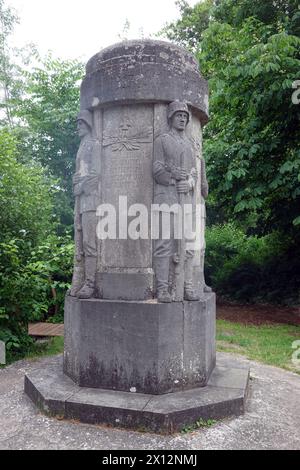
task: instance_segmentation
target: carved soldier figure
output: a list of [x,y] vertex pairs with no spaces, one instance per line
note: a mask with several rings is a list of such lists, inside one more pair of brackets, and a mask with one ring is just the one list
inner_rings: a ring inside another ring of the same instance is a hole
[[95,280],[97,257],[96,228],[97,224],[96,211],[99,201],[100,154],[100,145],[98,141],[92,137],[92,116],[91,112],[87,110],[82,110],[77,117],[77,126],[78,134],[81,140],[80,146],[76,158],[76,170],[73,180],[73,190],[75,198],[75,263],[71,290],[69,294],[81,298],[89,298],[93,297],[95,289]]
[[[170,127],[170,131],[159,136],[155,141],[154,152],[153,174],[155,182],[154,202],[162,207],[160,211],[160,227],[162,221],[163,204],[191,207],[195,206],[195,190],[197,178],[196,152],[192,143],[185,134],[185,130],[190,118],[190,114],[186,104],[176,101],[170,104],[168,108],[168,119]],[[174,217],[171,216],[171,237],[164,240],[161,233],[159,239],[154,242],[154,263],[156,279],[156,287],[158,302],[168,302],[185,299],[191,301],[199,300],[199,296],[195,292],[193,284],[193,265],[194,251],[186,249],[185,240],[174,240]],[[172,298],[169,279],[172,262],[175,266],[175,275],[181,275],[183,279],[182,285],[183,295],[176,293],[179,287],[175,285],[175,294]],[[207,196],[208,187],[204,171],[201,175],[202,189],[203,198]]]

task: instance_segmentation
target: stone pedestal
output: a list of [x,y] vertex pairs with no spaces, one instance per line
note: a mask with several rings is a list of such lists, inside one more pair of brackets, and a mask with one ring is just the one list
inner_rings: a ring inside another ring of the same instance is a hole
[[65,337],[64,372],[80,386],[154,394],[161,394],[205,386],[215,365],[215,294],[206,294],[200,302],[176,302],[167,304],[159,303],[155,300],[149,301],[131,302],[125,301],[83,300],[67,297],[65,304]]

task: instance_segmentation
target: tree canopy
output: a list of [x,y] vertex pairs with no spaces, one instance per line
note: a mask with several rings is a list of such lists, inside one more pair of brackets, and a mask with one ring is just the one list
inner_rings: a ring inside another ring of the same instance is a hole
[[197,54],[203,75],[209,79],[211,118],[204,135],[204,148],[212,191],[211,202],[217,204],[217,212],[224,214],[224,220],[238,220],[257,234],[265,234],[277,229],[299,236],[300,212],[300,128],[299,124],[300,108],[292,103],[293,83],[299,77],[300,63],[300,40],[299,36],[300,14],[298,1],[219,0],[215,1],[208,0],[197,4],[192,8],[184,1],[179,2],[181,20],[167,26],[164,31],[170,38],[191,49]]

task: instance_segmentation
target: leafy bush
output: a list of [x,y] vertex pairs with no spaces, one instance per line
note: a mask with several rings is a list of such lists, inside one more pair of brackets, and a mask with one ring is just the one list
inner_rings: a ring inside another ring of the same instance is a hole
[[228,298],[241,301],[254,302],[296,303],[300,301],[300,281],[299,277],[300,267],[300,258],[290,240],[277,233],[262,237],[252,236],[247,236],[243,231],[232,224],[216,225],[207,229],[206,270],[207,280],[219,294]]
[[29,250],[27,239],[13,239],[5,243],[0,243],[0,297],[1,301],[0,316],[0,339],[6,342],[6,347],[9,353],[14,354],[25,352],[32,343],[27,333],[28,322],[45,320],[51,315],[56,321],[63,320],[63,304],[66,291],[70,285],[71,280],[73,256],[73,244],[70,236],[60,237],[50,235],[44,243],[31,250],[29,256],[24,256]]
[[53,216],[53,200],[55,181],[47,177],[44,170],[37,164],[23,164],[18,161],[17,140],[12,132],[2,128],[0,135],[0,220],[1,227],[0,240],[0,339],[5,342],[9,355],[20,355],[30,347],[32,342],[27,333],[28,322],[47,319],[50,314],[57,319],[61,319],[63,310],[63,298],[71,280],[71,274],[73,255],[73,243],[69,234],[59,237],[55,235],[56,225],[56,220]]
[[27,267],[31,274],[39,279],[43,279],[46,287],[46,296],[47,310],[43,318],[47,319],[51,314],[50,321],[63,321],[63,315],[64,298],[67,290],[70,286],[72,277],[74,249],[74,244],[69,234],[62,237],[52,235],[42,244],[32,251],[30,262]]
[[1,229],[0,240],[1,242],[25,236],[28,241],[26,249],[35,245],[54,229],[52,213],[53,212],[52,195],[55,190],[55,181],[46,176],[46,172],[39,164],[33,163],[26,165],[18,162],[17,140],[13,133],[5,129],[0,130],[0,223]]

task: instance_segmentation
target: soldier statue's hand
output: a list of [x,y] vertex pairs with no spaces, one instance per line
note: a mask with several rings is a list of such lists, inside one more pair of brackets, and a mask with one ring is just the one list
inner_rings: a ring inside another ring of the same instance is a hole
[[182,193],[188,193],[191,189],[190,183],[186,180],[182,181],[180,181],[176,183],[177,192],[181,194]]
[[82,184],[78,183],[76,184],[74,184],[73,191],[74,196],[77,197],[75,196],[80,196],[83,191],[82,186]]
[[172,170],[172,175],[175,179],[179,181],[182,180],[186,180],[188,177],[188,173],[184,168],[178,167],[174,167]]

